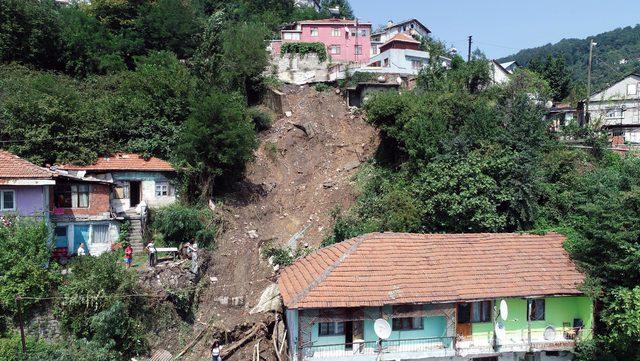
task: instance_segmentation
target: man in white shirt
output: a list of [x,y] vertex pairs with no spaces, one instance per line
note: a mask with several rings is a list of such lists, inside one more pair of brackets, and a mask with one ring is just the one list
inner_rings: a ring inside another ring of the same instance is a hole
[[77,255],[80,256],[85,256],[86,254],[86,252],[84,248],[84,243],[81,243],[77,251]]
[[146,247],[147,252],[148,250],[149,258],[149,267],[154,267],[156,262],[155,256],[156,252],[156,249],[154,244],[152,240]]

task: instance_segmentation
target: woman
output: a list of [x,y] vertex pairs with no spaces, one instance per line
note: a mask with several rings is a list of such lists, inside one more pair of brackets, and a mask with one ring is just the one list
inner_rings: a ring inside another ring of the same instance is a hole
[[218,340],[214,340],[211,350],[211,360],[214,361],[222,361],[220,354],[221,352],[221,347],[219,344]]

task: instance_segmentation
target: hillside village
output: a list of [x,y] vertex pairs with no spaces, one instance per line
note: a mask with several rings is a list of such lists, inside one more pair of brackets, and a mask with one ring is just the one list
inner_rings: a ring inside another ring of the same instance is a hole
[[276,1],[70,1],[10,0],[0,5],[0,20],[14,25],[0,28],[0,96],[0,360],[226,360],[311,361],[382,360],[477,361],[636,360],[640,349],[640,176],[640,73],[632,73],[582,95],[559,59],[521,64],[513,59],[487,59],[480,50],[465,55],[441,41],[421,16],[377,25],[358,18],[346,0]]

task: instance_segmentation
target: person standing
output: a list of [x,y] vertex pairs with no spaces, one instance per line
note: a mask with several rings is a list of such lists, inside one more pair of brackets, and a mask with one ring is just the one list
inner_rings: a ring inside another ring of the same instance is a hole
[[128,269],[131,267],[132,261],[133,249],[130,244],[127,244],[127,245],[124,252],[125,252],[125,256],[124,259],[126,266],[127,270]]
[[80,256],[85,256],[86,254],[85,248],[84,247],[84,243],[81,243],[77,251],[77,255]]
[[197,243],[192,244],[194,245],[188,244],[188,251],[190,252],[191,256],[191,272],[195,274],[197,274],[198,270],[198,256],[197,251],[198,253],[198,247]]
[[155,257],[156,253],[156,249],[154,244],[153,241],[151,241],[147,244],[146,248],[148,252],[149,256],[149,267],[154,267],[156,262],[156,258]]
[[219,344],[218,340],[214,340],[211,350],[211,361],[222,361],[221,354],[221,348],[222,348]]

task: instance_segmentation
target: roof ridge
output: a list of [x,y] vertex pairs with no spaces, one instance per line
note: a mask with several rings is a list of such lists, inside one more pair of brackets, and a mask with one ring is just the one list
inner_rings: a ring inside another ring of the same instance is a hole
[[357,250],[357,248],[364,242],[366,234],[361,236],[357,237],[355,242],[335,261],[328,267],[312,282],[295,296],[291,299],[291,305],[295,305],[299,302],[305,297],[316,287],[328,277],[334,269],[335,269],[350,255]]

